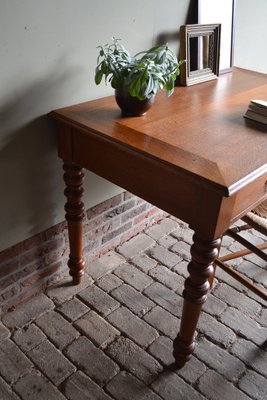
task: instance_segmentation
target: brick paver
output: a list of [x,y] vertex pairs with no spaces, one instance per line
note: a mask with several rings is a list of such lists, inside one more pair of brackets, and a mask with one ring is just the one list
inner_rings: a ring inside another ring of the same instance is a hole
[[101,385],[106,383],[119,372],[119,367],[101,350],[93,345],[88,339],[84,337],[80,337],[67,348],[65,352],[66,356],[81,369],[91,378],[95,381]]
[[205,363],[230,381],[236,382],[241,375],[245,372],[245,367],[244,363],[230,354],[225,350],[211,343],[205,339],[204,339],[199,342],[195,352],[196,356]]
[[184,279],[176,273],[175,273],[171,271],[166,267],[162,265],[158,265],[154,268],[150,269],[149,274],[155,280],[160,282],[170,289],[176,290],[180,287],[183,287],[184,283]]
[[[242,262],[238,268],[241,272],[246,271],[247,276],[256,282],[261,284],[267,288],[266,266],[266,261],[256,259],[257,265],[254,264],[254,263],[247,261]],[[262,268],[259,268],[258,266],[261,261],[262,264]]]
[[52,343],[46,340],[39,345],[33,349],[28,353],[28,357],[35,363],[45,376],[46,375],[56,386],[58,385],[74,372],[76,368],[67,360],[63,354],[56,349]]
[[147,230],[146,229],[146,234],[147,234],[153,238],[154,240],[158,240],[178,228],[178,226],[179,226],[177,222],[169,218],[167,218],[154,225]]
[[132,263],[137,266],[140,270],[146,273],[152,268],[156,266],[157,265],[157,261],[149,257],[145,254],[138,254],[132,259]]
[[114,310],[119,307],[120,304],[114,299],[101,289],[94,285],[93,285],[86,289],[81,291],[78,296],[82,300],[90,307],[98,312],[102,315],[106,316],[107,315]]
[[137,268],[134,266],[127,263],[122,265],[115,270],[114,273],[116,275],[127,283],[132,286],[136,289],[138,290],[142,290],[146,288],[148,286],[153,283],[153,279],[148,276],[142,272]]
[[10,336],[10,332],[9,329],[8,329],[4,326],[2,322],[0,322],[0,340],[8,338]]
[[190,245],[187,243],[183,241],[178,241],[172,246],[171,246],[170,250],[178,255],[178,256],[187,261],[190,261],[191,257],[190,252]]
[[175,293],[160,283],[155,282],[147,288],[145,289],[143,293],[156,303],[164,308],[176,316],[180,317],[182,313],[182,308],[183,298],[179,296]]
[[208,399],[215,400],[227,400],[231,399],[236,400],[247,400],[250,398],[244,393],[237,389],[233,384],[229,382],[219,374],[209,369],[200,379],[199,384],[199,389],[203,394],[207,396]]
[[[182,369],[176,369],[173,354],[173,341],[179,329],[183,300],[182,295],[192,240],[192,231],[182,222],[173,217],[168,217],[88,265],[82,284],[73,286],[69,275],[47,289],[45,294],[41,294],[2,316],[0,324],[0,400],[177,400],[181,399],[212,400],[262,400],[267,398],[267,350],[266,346],[267,330],[266,302],[250,292],[218,268],[213,290],[205,304],[198,325],[198,333],[195,353]],[[258,269],[255,256],[235,261],[237,265],[250,268],[247,274],[266,284],[263,266],[260,261]],[[221,249],[222,254],[237,246],[232,239],[226,238]]]
[[120,335],[120,332],[112,326],[104,319],[92,310],[74,323],[75,327],[80,330],[82,334],[86,336],[96,345],[102,347],[106,346],[116,338],[116,336]]
[[107,320],[118,329],[142,347],[146,347],[153,342],[158,335],[157,331],[143,320],[135,315],[125,307],[121,307],[117,309],[107,317]]
[[125,283],[111,292],[111,295],[122,304],[129,308],[131,311],[141,317],[147,313],[147,312],[156,304],[141,293],[132,287],[126,284]]
[[213,316],[218,316],[227,308],[227,304],[213,295],[214,294],[210,293],[207,299],[202,308],[202,310]]
[[256,319],[261,325],[267,327],[267,308],[263,309],[261,313],[259,313],[261,314],[257,316]]
[[152,387],[164,400],[190,399],[191,400],[204,400],[204,397],[199,393],[190,385],[186,383],[178,376],[174,373],[170,371],[166,371],[161,375],[153,382]]
[[267,354],[266,350],[260,348],[253,343],[247,340],[243,339],[239,339],[234,342],[231,348],[231,353],[237,357],[256,371],[267,378]]
[[19,394],[22,400],[66,400],[66,397],[52,384],[45,377],[39,373],[35,371],[31,371],[31,372],[24,376],[17,382],[15,383],[14,388],[15,392]]
[[191,384],[195,384],[204,373],[206,372],[207,368],[206,364],[205,364],[199,360],[193,355],[191,359],[190,358],[190,363],[187,363],[183,368],[178,370],[177,374],[181,377],[187,382]]
[[87,313],[90,309],[83,303],[76,298],[74,298],[58,306],[57,311],[61,313],[65,318],[72,322],[79,318],[83,315]]
[[21,327],[38,317],[45,312],[54,308],[53,302],[44,294],[40,294],[27,302],[13,311],[4,315],[2,318],[2,321],[7,327],[12,328],[17,327]]
[[144,320],[154,327],[160,332],[164,334],[174,340],[178,333],[180,325],[180,320],[176,317],[174,316],[164,309],[158,306],[156,306],[148,313],[144,316]]
[[46,335],[42,332],[43,331],[34,324],[32,324],[27,327],[18,330],[14,332],[13,338],[14,342],[19,346],[21,350],[26,353],[34,348],[46,339]]
[[155,244],[155,241],[147,235],[141,233],[130,240],[118,248],[119,253],[128,259],[132,258],[138,253],[142,252],[146,250],[150,247]]
[[236,338],[236,335],[231,329],[219,322],[214,318],[208,314],[203,312],[200,317],[198,325],[198,328],[201,333],[203,333],[210,339],[216,343],[227,348],[229,345],[233,343]]
[[262,327],[253,319],[248,317],[240,311],[236,309],[228,307],[220,317],[221,322],[225,324],[234,330],[234,331],[258,345],[262,345],[266,342],[267,334],[267,327]]
[[77,371],[67,380],[62,391],[69,400],[111,400],[110,396],[109,396],[91,379],[81,371]]
[[118,400],[161,400],[159,396],[157,395],[149,388],[142,382],[132,375],[124,371],[120,372],[107,386],[107,390],[112,396]]
[[[216,273],[216,277],[222,282],[223,282],[227,283],[228,287],[230,286],[239,291],[247,294],[244,285],[243,285],[234,279],[228,274],[223,271],[222,269],[218,268],[217,267]],[[252,297],[253,299],[253,294],[250,290],[249,292],[249,297]],[[229,254],[229,251],[227,251],[227,254]],[[236,260],[238,260],[237,258]],[[235,261],[234,259],[233,261]],[[234,265],[233,263],[232,265]]]
[[161,246],[168,248],[174,245],[177,241],[175,238],[169,235],[170,236],[164,236],[158,240],[158,244]]
[[144,382],[148,384],[152,382],[162,370],[162,366],[150,355],[130,340],[122,337],[120,337],[117,341],[112,343],[107,349],[107,353],[124,369],[130,372],[138,378]]
[[113,251],[110,252],[101,257],[97,260],[90,263],[87,269],[87,273],[95,280],[98,279],[111,272],[117,267],[122,264],[125,263],[125,259],[121,256]]
[[172,352],[173,354],[173,341],[167,337],[165,336],[160,336],[149,346],[148,350],[151,355],[156,359],[161,362],[164,366],[168,366],[172,365],[175,361]]
[[181,261],[171,270],[176,272],[177,272],[177,273],[185,278],[189,277],[188,276],[188,269],[187,271],[188,266],[188,262],[184,260]]
[[164,247],[159,245],[157,245],[151,248],[147,252],[148,255],[155,259],[155,260],[169,268],[173,267],[181,261],[181,257],[170,251]]
[[256,400],[266,400],[266,395],[267,379],[258,374],[254,371],[248,371],[246,375],[243,376],[239,383],[239,387],[246,393]]
[[123,281],[115,275],[113,274],[109,274],[102,277],[96,281],[97,286],[98,286],[103,290],[108,293],[110,292],[121,285],[122,283],[123,285]]
[[92,284],[93,282],[92,278],[87,274],[84,274],[83,280],[82,281],[80,285],[72,285],[72,279],[71,277],[67,277],[62,281],[54,285],[50,288],[47,291],[47,295],[53,300],[55,304],[59,305],[70,299],[82,290]]
[[31,369],[32,364],[29,360],[19,348],[9,339],[6,339],[0,342],[0,374],[8,383],[12,383],[17,381],[20,376],[21,376]]
[[54,311],[45,314],[36,320],[36,323],[43,331],[49,338],[58,348],[62,349],[72,342],[73,340],[79,336],[79,334],[76,329],[74,329],[70,322],[69,322],[63,317],[58,313]]
[[226,303],[233,307],[237,308],[241,311],[249,316],[253,316],[257,314],[262,310],[260,304],[234,289],[223,283],[217,286],[214,291],[214,295]]
[[179,226],[176,230],[172,231],[171,235],[176,238],[180,241],[183,241],[189,244],[193,243],[192,242],[192,237],[193,231],[190,229],[189,229],[187,225],[185,225],[179,224]]
[[7,400],[19,400],[19,397],[15,394],[7,383],[1,378],[0,379],[0,399]]

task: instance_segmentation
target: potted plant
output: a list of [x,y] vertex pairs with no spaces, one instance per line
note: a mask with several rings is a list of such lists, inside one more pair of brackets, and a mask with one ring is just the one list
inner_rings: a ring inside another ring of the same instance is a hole
[[110,82],[111,86],[115,89],[115,97],[118,104],[124,114],[131,115],[143,115],[147,110],[153,104],[156,93],[165,87],[168,97],[173,93],[176,79],[180,72],[180,66],[183,61],[178,61],[176,56],[166,43],[166,45],[153,47],[147,51],[143,51],[132,57],[121,43],[119,39],[113,38],[113,43],[109,45],[99,46],[100,49],[95,72],[95,82],[97,85],[101,83],[103,76],[106,83]]

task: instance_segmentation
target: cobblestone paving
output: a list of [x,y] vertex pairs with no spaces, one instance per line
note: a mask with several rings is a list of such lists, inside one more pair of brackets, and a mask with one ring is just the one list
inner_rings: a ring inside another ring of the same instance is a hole
[[[253,399],[262,400],[267,398],[267,321],[266,302],[246,290],[223,272],[218,270],[215,285],[204,307],[198,328],[197,346],[193,357],[181,370],[176,370],[172,353],[172,344],[180,325],[182,293],[192,233],[184,223],[172,217],[168,217],[104,256],[87,266],[83,283],[79,286],[71,286],[69,277],[16,309],[2,316],[0,324],[0,400],[7,400],[113,400],[178,400],[182,399],[239,400]],[[256,258],[250,256],[239,262],[247,267],[252,278],[260,280],[265,266],[255,267]],[[237,247],[231,239],[226,239],[221,251]]]

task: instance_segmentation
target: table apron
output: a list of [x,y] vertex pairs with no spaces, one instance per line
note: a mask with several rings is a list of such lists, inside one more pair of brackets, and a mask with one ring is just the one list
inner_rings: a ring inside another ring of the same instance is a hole
[[[178,169],[140,152],[138,152],[131,148],[109,140],[102,136],[83,132],[72,128],[72,134],[66,132],[72,142],[72,152],[66,151],[66,139],[63,147],[59,142],[59,155],[67,163],[73,162],[91,171],[117,185],[133,193],[174,216],[178,217],[189,224],[191,228],[198,232],[209,240],[215,237],[219,237],[229,226],[230,221],[234,219],[240,210],[235,206],[237,194],[229,198],[223,196],[223,194],[207,186],[188,175],[182,173]],[[248,207],[256,199],[249,199]],[[245,187],[242,192],[247,196]],[[245,208],[243,202],[241,207]]]

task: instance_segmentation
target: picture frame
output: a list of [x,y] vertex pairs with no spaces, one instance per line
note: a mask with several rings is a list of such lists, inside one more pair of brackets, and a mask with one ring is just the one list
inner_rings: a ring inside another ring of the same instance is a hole
[[197,7],[197,21],[199,24],[220,23],[221,25],[221,33],[220,56],[219,74],[231,72],[233,67],[234,47],[235,19],[236,0],[198,0]]
[[219,74],[220,38],[220,32],[221,28],[220,24],[191,24],[189,25],[184,25],[180,27],[180,55],[181,59],[186,61],[181,66],[180,85],[189,86],[214,79],[217,79]]

